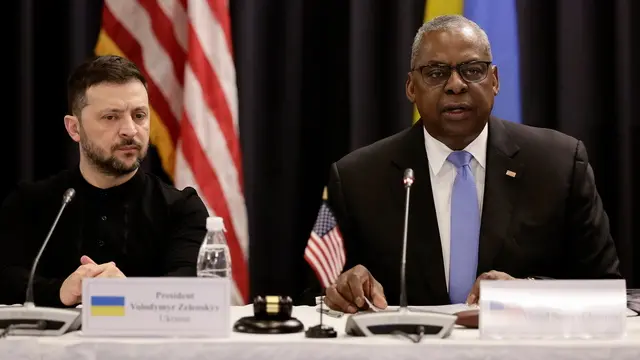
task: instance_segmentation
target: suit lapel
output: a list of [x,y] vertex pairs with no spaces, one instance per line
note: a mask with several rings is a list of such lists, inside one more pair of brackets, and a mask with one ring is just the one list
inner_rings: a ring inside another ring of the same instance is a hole
[[493,269],[493,261],[510,235],[512,213],[517,193],[517,187],[525,168],[515,157],[519,148],[509,137],[502,120],[492,118],[489,122],[489,135],[487,147],[487,157],[485,185],[481,226],[478,263],[478,275]]
[[411,188],[408,226],[407,267],[407,284],[423,284],[423,291],[413,288],[408,288],[408,299],[411,304],[412,292],[416,295],[421,292],[425,292],[431,295],[428,301],[434,303],[447,303],[449,299],[446,286],[441,243],[430,179],[429,166],[425,148],[422,121],[418,121],[407,133],[407,138],[403,140],[400,150],[393,158],[394,174],[391,180],[393,196],[397,207],[401,209],[402,219],[404,221],[404,210],[406,191],[402,183],[402,177],[406,168],[413,168],[415,181]]

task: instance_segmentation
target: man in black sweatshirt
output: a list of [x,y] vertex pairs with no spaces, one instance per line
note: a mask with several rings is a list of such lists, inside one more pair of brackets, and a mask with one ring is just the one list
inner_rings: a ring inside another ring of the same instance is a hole
[[31,266],[62,204],[63,193],[72,187],[76,194],[63,213],[39,262],[34,283],[34,300],[36,305],[59,307],[74,306],[82,302],[81,283],[84,277],[167,276],[195,276],[198,250],[206,232],[207,209],[195,190],[189,187],[179,190],[166,184],[158,178],[142,171],[139,166],[146,154],[149,142],[150,114],[146,80],[134,63],[118,56],[101,56],[82,64],[69,78],[68,95],[70,114],[64,117],[65,127],[70,137],[79,144],[80,158],[78,166],[42,181],[21,184],[3,203],[0,213],[0,304],[24,303]]

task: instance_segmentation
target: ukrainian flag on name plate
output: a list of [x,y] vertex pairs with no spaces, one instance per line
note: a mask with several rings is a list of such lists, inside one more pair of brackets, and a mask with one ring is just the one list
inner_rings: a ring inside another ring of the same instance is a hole
[[125,296],[91,296],[90,302],[91,312],[91,316],[125,316]]
[[[425,6],[424,23],[440,15],[453,14],[460,14],[473,21],[485,30],[491,44],[494,64],[498,67],[500,86],[499,93],[496,97],[492,114],[500,118],[518,123],[522,123],[521,105],[518,28],[517,19],[516,0],[426,0]],[[414,114],[413,123],[419,119],[419,115],[414,106]]]

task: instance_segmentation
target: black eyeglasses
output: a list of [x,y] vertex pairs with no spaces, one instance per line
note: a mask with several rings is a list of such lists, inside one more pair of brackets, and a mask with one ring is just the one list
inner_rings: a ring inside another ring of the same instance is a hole
[[469,83],[474,83],[482,81],[486,79],[491,61],[470,61],[472,62],[463,63],[453,66],[442,64],[425,65],[412,69],[412,70],[420,72],[424,82],[428,85],[433,86],[442,85],[448,81],[454,69],[463,79],[463,80]]

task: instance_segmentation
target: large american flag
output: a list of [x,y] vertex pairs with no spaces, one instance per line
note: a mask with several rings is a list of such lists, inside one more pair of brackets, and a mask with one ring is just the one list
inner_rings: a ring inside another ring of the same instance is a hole
[[346,261],[345,251],[342,236],[334,216],[326,201],[322,202],[314,227],[308,240],[304,254],[304,258],[312,268],[324,289],[333,284],[342,271]]
[[147,78],[151,110],[151,142],[157,147],[164,169],[172,178],[177,188],[194,187],[203,199],[211,215],[223,217],[226,224],[228,240],[232,258],[232,272],[234,280],[233,304],[245,304],[248,296],[248,275],[247,271],[248,241],[247,218],[244,198],[238,123],[238,106],[235,69],[233,59],[229,11],[227,0],[105,0],[102,17],[102,26],[95,51],[99,55],[113,54],[126,57],[136,63]]

